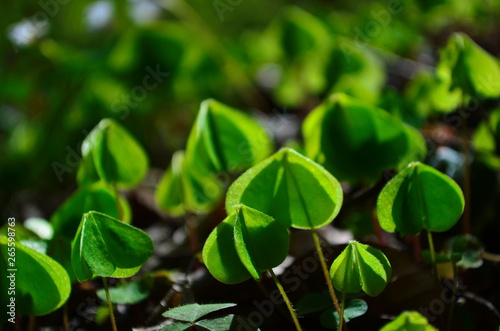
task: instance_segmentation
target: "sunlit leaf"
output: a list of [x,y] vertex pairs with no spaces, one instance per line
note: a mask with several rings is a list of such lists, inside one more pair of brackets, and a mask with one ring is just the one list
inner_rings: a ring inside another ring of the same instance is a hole
[[401,313],[397,318],[380,329],[380,331],[437,331],[437,329],[430,325],[426,318],[419,313],[415,311],[406,311]]
[[303,124],[306,155],[322,165],[340,180],[345,180],[356,182],[361,180],[370,181],[376,180],[384,170],[397,167],[403,159],[419,160],[423,156],[422,145],[425,151],[425,144],[422,137],[412,129],[383,110],[341,94],[332,96],[310,113]]
[[458,220],[464,209],[464,198],[460,187],[450,178],[430,166],[417,162],[411,164],[396,176],[384,187],[379,196],[377,204],[377,214],[381,227],[388,232],[397,232],[407,235],[419,234],[423,229],[431,231],[445,231],[451,228]]
[[[367,312],[368,308],[367,304],[364,300],[358,299],[353,299],[346,302],[344,313],[344,321],[348,322],[353,319],[363,315]],[[338,313],[335,308],[331,307],[331,308],[322,313],[320,317],[320,321],[322,325],[326,327],[331,329],[335,329],[338,325],[339,317]]]
[[283,148],[275,154],[251,168],[237,179],[229,188],[226,198],[226,209],[229,213],[234,211],[236,205],[243,204],[261,211],[269,215],[286,226],[309,229],[321,227],[331,222],[339,212],[343,199],[342,189],[337,180],[326,170],[311,160],[288,148]]
[[145,176],[148,169],[148,160],[146,154],[142,148],[132,136],[120,125],[116,121],[109,119],[103,119],[89,134],[84,141],[82,147],[83,162],[92,162],[87,160],[87,155],[91,154],[96,171],[100,178],[107,183],[121,185],[119,186],[130,187],[137,185]]
[[97,276],[105,277],[124,278],[129,277],[137,273],[141,266],[151,257],[153,250],[153,243],[150,237],[142,231],[134,227],[130,226],[102,213],[92,211],[83,215],[82,219],[75,238],[72,244],[72,254],[71,258],[74,272],[79,281],[91,279]]
[[356,293],[362,290],[370,296],[376,296],[382,292],[391,277],[391,266],[386,256],[381,252],[367,245],[359,243],[355,241],[350,241],[346,248],[334,261],[330,269],[330,275],[334,287],[341,292],[352,293]]
[[203,259],[210,273],[221,282],[229,284],[239,283],[252,277],[259,280],[261,273],[279,265],[287,256],[289,244],[288,229],[268,215],[243,205],[235,206],[235,211],[214,229],[208,238],[203,249]]

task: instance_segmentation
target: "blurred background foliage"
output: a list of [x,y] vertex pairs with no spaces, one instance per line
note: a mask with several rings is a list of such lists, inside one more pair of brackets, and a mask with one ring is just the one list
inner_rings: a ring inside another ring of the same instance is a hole
[[[430,123],[443,122],[443,111],[451,111],[457,106],[449,92],[429,88],[437,78],[434,68],[438,60],[438,52],[453,31],[463,31],[492,55],[499,56],[500,2],[495,0],[459,0],[301,1],[221,0],[107,1],[41,0],[41,1],[2,1],[0,13],[0,209],[10,215],[29,216],[29,206],[34,204],[47,217],[76,188],[76,173],[81,143],[87,133],[104,117],[114,118],[134,135],[146,149],[153,169],[166,169],[174,151],[183,148],[201,101],[208,98],[213,98],[256,115],[270,126],[280,144],[294,134],[288,133],[330,92],[343,92],[378,105],[415,127],[421,128]],[[481,146],[488,150],[494,149],[488,141]],[[275,124],[285,117],[285,126]],[[154,79],[144,80],[154,71]]]

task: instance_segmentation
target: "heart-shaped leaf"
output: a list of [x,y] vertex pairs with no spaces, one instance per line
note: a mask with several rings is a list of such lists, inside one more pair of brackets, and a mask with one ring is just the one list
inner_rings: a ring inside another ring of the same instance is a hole
[[206,304],[200,304],[195,303],[177,307],[170,309],[163,314],[164,317],[186,322],[195,322],[202,317],[216,311],[236,306],[236,303],[228,303]]
[[[87,181],[91,181],[95,177],[95,172],[103,180],[108,183],[120,185],[126,187],[131,187],[136,185],[143,179],[148,169],[148,160],[145,152],[135,139],[120,125],[112,119],[103,119],[89,134],[85,139],[82,145],[82,153],[83,159],[82,166],[87,168],[80,171],[81,181],[86,182],[86,176],[93,177]],[[90,168],[94,167],[95,171]]]
[[419,233],[424,229],[431,231],[445,231],[451,228],[458,220],[464,209],[464,198],[460,187],[451,179],[437,170],[425,164],[414,162],[387,183],[380,193],[377,203],[377,214],[381,227],[388,232],[398,232],[404,235],[414,235]]
[[[28,315],[45,315],[57,309],[63,305],[69,297],[71,290],[70,280],[66,271],[61,265],[51,258],[19,243],[8,239],[8,237],[0,236],[0,267],[2,271],[2,276],[0,279],[0,288],[1,292],[0,301],[2,307],[7,307],[7,313],[11,310],[7,305],[11,304],[11,298],[15,298],[14,306],[17,313]],[[3,313],[0,319],[2,321],[13,316]]]
[[370,296],[376,296],[382,292],[391,277],[391,266],[387,258],[382,252],[367,245],[359,243],[355,241],[351,241],[340,255],[334,261],[330,269],[330,275],[334,287],[341,292],[352,293],[356,293],[362,290]]
[[261,273],[278,265],[286,258],[289,245],[289,236],[287,228],[269,216],[259,211],[244,205],[234,207],[235,211],[216,227],[209,236],[203,248],[203,259],[209,271],[215,278],[224,283],[231,284],[242,282],[252,277],[259,281]]
[[[81,220],[83,214],[90,211],[99,211],[117,219],[118,215],[116,204],[115,194],[102,183],[95,183],[95,184],[80,187],[60,206],[52,216],[50,220],[56,236],[63,236],[69,239],[73,239],[75,235]],[[120,197],[120,206],[123,213],[123,220],[126,224],[130,222],[130,208],[127,201]]]
[[291,226],[297,228],[309,229],[321,227],[331,222],[339,212],[343,198],[341,186],[331,174],[318,164],[289,148],[283,148],[272,156],[254,166],[238,178],[229,188],[226,198],[226,209],[229,213],[234,212],[236,206],[242,204],[259,210],[269,215],[287,227]]
[[437,329],[430,325],[426,318],[419,313],[415,311],[406,311],[401,313],[398,317],[380,329],[380,331],[399,331],[403,330],[408,331],[437,331]]
[[222,194],[222,188],[215,175],[207,175],[202,178],[193,174],[191,168],[186,167],[185,159],[185,155],[183,151],[176,151],[173,156],[171,164],[160,181],[156,190],[155,197],[158,206],[173,216],[181,216],[189,212],[208,212],[218,200]]
[[500,80],[500,69],[498,60],[489,54],[480,47],[466,35],[462,33],[455,33],[450,38],[446,46],[442,51],[440,61],[438,65],[438,70],[447,70],[451,73],[452,79],[452,85],[461,89],[466,95],[471,96],[479,95],[485,97],[492,98],[500,96],[500,86],[498,83]]
[[209,174],[215,174],[222,171],[227,171],[231,172],[244,170],[269,155],[272,147],[270,140],[265,130],[246,114],[212,99],[202,102],[197,118],[188,139],[186,151],[186,161],[187,167],[193,167],[193,172],[205,176]]
[[79,281],[91,279],[97,276],[105,277],[124,278],[134,275],[147,260],[151,257],[153,250],[153,243],[150,237],[145,233],[139,229],[119,221],[102,213],[92,211],[83,215],[83,217],[72,245],[72,255],[71,257],[73,269]]
[[361,180],[370,181],[376,180],[384,170],[398,167],[402,159],[414,161],[418,160],[425,155],[423,138],[411,128],[385,111],[342,94],[336,94],[312,111],[305,120],[303,127],[306,155],[323,166],[339,179],[357,182]]

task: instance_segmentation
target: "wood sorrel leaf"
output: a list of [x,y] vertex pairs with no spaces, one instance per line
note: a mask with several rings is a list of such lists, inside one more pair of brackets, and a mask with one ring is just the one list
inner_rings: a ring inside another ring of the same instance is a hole
[[356,293],[362,290],[370,296],[376,296],[382,292],[391,277],[391,266],[387,258],[382,252],[367,245],[359,243],[355,241],[351,241],[340,255],[334,261],[330,269],[330,275],[334,287],[342,292],[351,293]]
[[425,143],[412,143],[415,139],[424,141],[422,137],[411,128],[385,111],[342,94],[335,94],[309,114],[304,123],[303,127],[306,155],[323,166],[339,179],[354,182],[362,180],[371,181],[376,180],[384,170],[397,167],[402,159],[407,159],[411,155],[413,161],[418,160],[423,156],[421,151],[415,153],[414,149],[420,150]]
[[[18,313],[26,315],[45,315],[57,309],[63,305],[69,297],[71,290],[70,280],[66,271],[61,265],[51,258],[19,243],[8,239],[8,237],[0,236],[0,267],[2,271],[2,276],[0,279],[0,289],[3,293],[0,297],[0,302],[4,308],[9,304],[11,304],[10,297],[15,297],[15,311]],[[15,282],[15,294],[8,295],[11,282]],[[1,322],[8,316],[4,313],[0,318]],[[18,271],[8,271],[8,269],[17,269]]]
[[464,209],[464,198],[460,187],[450,178],[430,166],[415,161],[388,182],[379,195],[377,203],[377,214],[381,227],[388,232],[398,232],[404,235],[414,235],[420,233],[423,229],[440,232],[450,229],[458,220]]
[[[112,217],[117,218],[118,214],[116,205],[115,194],[101,182],[90,185],[80,187],[60,206],[52,216],[50,220],[56,235],[70,239],[74,238],[83,214],[92,210],[104,213]],[[125,199],[119,197],[120,205],[123,212],[123,220],[126,224],[130,222],[130,207]]]
[[72,255],[71,257],[73,269],[78,280],[81,281],[91,279],[97,276],[106,277],[122,278],[129,277],[135,274],[146,261],[151,257],[153,250],[153,243],[150,237],[143,231],[99,212],[92,211],[84,214],[72,245]]
[[452,86],[460,88],[466,95],[471,96],[479,95],[485,97],[492,98],[500,96],[500,68],[497,60],[480,47],[466,35],[462,33],[455,33],[450,38],[447,44],[441,53],[441,57],[438,66],[438,70],[446,70],[451,73],[452,79]]
[[259,211],[243,205],[239,205],[234,208],[234,212],[216,227],[209,236],[203,248],[203,259],[209,271],[215,278],[224,283],[231,284],[242,282],[252,277],[259,280],[261,273],[278,265],[286,258],[289,245],[289,236],[287,228],[269,216]]
[[[108,183],[115,184],[126,187],[131,187],[137,185],[145,176],[148,169],[148,160],[145,152],[135,139],[120,125],[112,119],[103,119],[89,134],[85,139],[82,145],[83,166],[88,167],[94,166],[99,178]],[[83,177],[88,176],[95,177],[92,170],[81,171]],[[81,181],[85,182],[85,178],[81,178]]]
[[173,156],[171,163],[161,180],[156,190],[155,197],[158,206],[173,216],[181,216],[189,212],[208,212],[222,195],[222,187],[215,176],[208,174],[202,178],[201,176],[192,173],[192,168],[186,167],[185,159],[185,155],[183,151],[176,151]]
[[257,209],[269,215],[287,227],[291,226],[297,228],[309,229],[321,227],[331,222],[339,212],[343,198],[341,186],[331,174],[318,164],[289,148],[283,148],[272,156],[254,166],[238,178],[229,188],[226,198],[226,210],[230,213],[234,212],[237,205],[242,204]]
[[236,303],[228,303],[206,304],[200,304],[195,303],[177,307],[170,309],[163,314],[164,317],[186,322],[195,322],[202,317],[216,311],[236,306]]
[[204,175],[217,173],[223,171],[242,171],[269,155],[272,146],[269,138],[265,130],[246,114],[212,99],[202,101],[199,113],[188,139],[186,151],[186,162],[188,167],[194,167],[193,171]]
[[380,329],[380,331],[399,331],[403,330],[410,331],[437,331],[437,329],[430,325],[426,318],[419,313],[415,311],[406,311],[401,313],[398,317]]

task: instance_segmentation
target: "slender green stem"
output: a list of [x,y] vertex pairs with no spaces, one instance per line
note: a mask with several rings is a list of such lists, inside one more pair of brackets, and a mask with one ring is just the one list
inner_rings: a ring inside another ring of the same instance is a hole
[[342,331],[343,327],[344,315],[345,306],[346,296],[345,292],[343,292],[342,293],[341,311],[341,313],[340,311],[339,320],[339,331]]
[[302,331],[302,329],[299,323],[298,318],[288,297],[283,287],[274,273],[272,269],[269,269],[269,273],[270,273],[284,300],[288,308],[293,321],[297,330],[298,331]]
[[114,315],[113,306],[110,297],[109,290],[106,277],[102,277],[106,296],[107,300],[108,309],[113,331],[117,331],[117,328],[115,319]]
[[481,255],[481,258],[491,261],[496,262],[500,262],[500,254],[496,254],[485,252],[484,251]]
[[63,329],[64,331],[68,331],[69,328],[68,327],[69,324],[68,319],[68,306],[67,301],[63,306]]
[[453,286],[452,290],[453,296],[453,300],[451,304],[448,320],[447,331],[451,330],[451,326],[453,321],[453,315],[456,302],[456,297],[458,278],[458,270],[457,266],[455,262],[451,262],[453,263]]
[[[319,257],[320,262],[324,275],[328,288],[332,301],[337,312],[340,316],[341,312],[341,308],[337,297],[334,290],[333,285],[331,281],[328,269],[321,246],[318,235],[315,229],[312,227],[311,231],[316,249]],[[347,324],[346,326],[345,330],[347,330]]]
[[123,222],[123,214],[122,209],[120,204],[119,193],[116,183],[112,184],[112,185],[115,196],[115,202],[117,210],[118,219]]
[[433,268],[433,269],[436,279],[438,282],[439,284],[439,276],[437,270],[437,266],[436,261],[435,250],[432,235],[431,231],[427,231],[427,235],[430,253],[431,260]]

